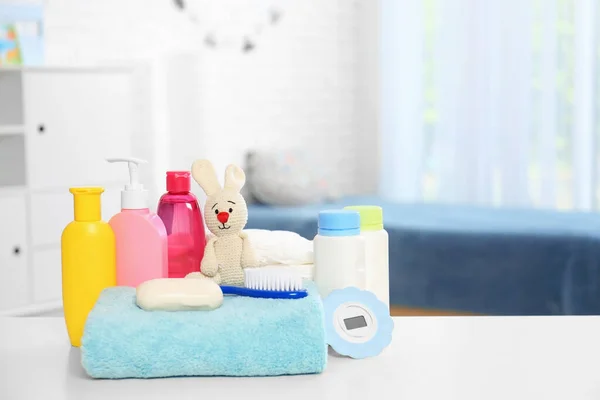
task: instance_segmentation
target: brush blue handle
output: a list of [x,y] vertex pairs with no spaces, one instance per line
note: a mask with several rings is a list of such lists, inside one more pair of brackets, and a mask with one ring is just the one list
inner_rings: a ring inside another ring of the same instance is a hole
[[306,297],[308,294],[306,290],[294,291],[274,291],[251,289],[242,287],[232,286],[220,286],[221,289],[224,295],[236,295],[248,297],[258,298],[281,299],[298,299]]

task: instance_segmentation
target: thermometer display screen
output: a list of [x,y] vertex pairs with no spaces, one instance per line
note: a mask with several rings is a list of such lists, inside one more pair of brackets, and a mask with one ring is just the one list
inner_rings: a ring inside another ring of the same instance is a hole
[[346,327],[346,329],[351,330],[360,328],[368,326],[365,317],[361,315],[355,317],[349,318],[343,320]]

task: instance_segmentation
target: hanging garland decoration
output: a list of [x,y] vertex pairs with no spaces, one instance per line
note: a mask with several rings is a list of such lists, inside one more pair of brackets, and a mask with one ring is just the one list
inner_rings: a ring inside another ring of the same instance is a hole
[[[242,36],[232,39],[218,29],[213,29],[205,32],[203,42],[205,46],[212,49],[237,48],[246,54],[251,52],[256,48],[258,39],[265,31],[267,27],[272,27],[278,24],[283,15],[283,11],[273,6],[268,6],[266,13],[266,18],[261,22],[254,22],[252,30],[238,35]],[[172,0],[176,8],[181,12],[187,14],[190,22],[196,25],[201,25],[195,14],[188,7],[185,0]]]

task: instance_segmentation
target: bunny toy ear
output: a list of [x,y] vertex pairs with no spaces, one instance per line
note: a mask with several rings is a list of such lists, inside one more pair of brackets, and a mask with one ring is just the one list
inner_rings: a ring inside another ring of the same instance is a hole
[[244,171],[239,167],[232,164],[227,166],[225,173],[225,177],[224,186],[225,188],[232,189],[236,191],[240,191],[245,184],[246,178]]
[[204,191],[207,196],[210,196],[220,191],[221,187],[218,181],[217,175],[211,162],[207,160],[196,160],[192,165],[191,171],[194,179],[201,187]]

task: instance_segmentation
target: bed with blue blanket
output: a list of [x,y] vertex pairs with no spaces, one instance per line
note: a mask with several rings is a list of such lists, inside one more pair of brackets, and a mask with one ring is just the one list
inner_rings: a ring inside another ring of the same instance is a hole
[[469,206],[391,203],[375,197],[349,197],[334,203],[295,207],[276,207],[250,204],[247,229],[291,230],[309,239],[314,238],[317,230],[317,215],[320,210],[355,205],[378,205],[383,207],[385,228],[390,237],[390,293],[392,305],[410,307],[496,315],[585,315],[600,314],[600,215],[592,213],[571,213],[541,210],[498,209]]

